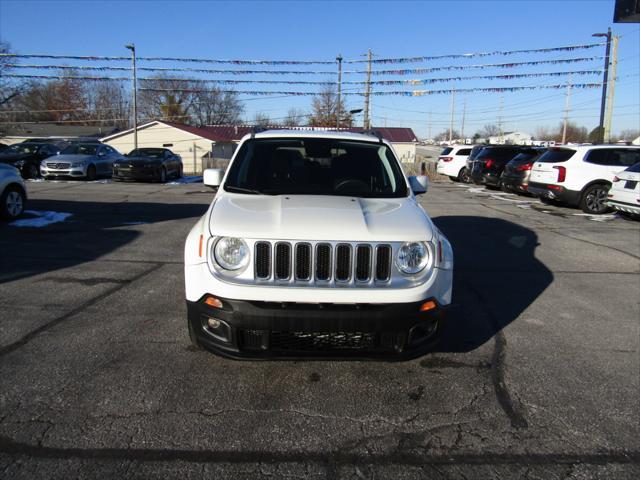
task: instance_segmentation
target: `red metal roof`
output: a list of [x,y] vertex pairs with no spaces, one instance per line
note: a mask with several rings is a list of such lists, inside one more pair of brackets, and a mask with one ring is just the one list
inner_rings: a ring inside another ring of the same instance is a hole
[[[162,121],[163,123],[210,140],[218,142],[228,142],[237,141],[253,130],[253,126],[243,125],[216,125],[199,127],[173,122]],[[379,128],[374,128],[383,138],[392,143],[408,143],[417,142],[417,138],[411,128],[397,127],[381,127]],[[344,130],[355,133],[362,133],[364,130],[360,127],[353,127]],[[273,126],[272,129],[286,130],[288,127],[278,126]],[[295,130],[304,130],[306,127],[296,127]]]

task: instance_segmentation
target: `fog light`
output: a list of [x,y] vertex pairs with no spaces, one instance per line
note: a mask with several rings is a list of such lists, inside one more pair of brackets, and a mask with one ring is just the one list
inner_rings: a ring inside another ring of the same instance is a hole
[[208,318],[208,326],[213,329],[216,329],[220,327],[221,323],[219,320],[212,318]]
[[216,308],[222,308],[222,306],[223,306],[221,301],[215,297],[211,296],[210,296],[208,297],[207,297],[204,303],[209,306]]
[[434,309],[438,307],[437,306],[436,302],[432,300],[428,300],[421,305],[419,311],[422,312],[426,312]]

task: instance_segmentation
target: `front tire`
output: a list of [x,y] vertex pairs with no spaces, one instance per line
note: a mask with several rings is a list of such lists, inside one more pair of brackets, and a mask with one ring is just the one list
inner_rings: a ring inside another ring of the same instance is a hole
[[24,211],[26,200],[25,194],[19,186],[8,186],[0,197],[0,216],[12,220],[18,218]]
[[595,184],[586,188],[583,193],[579,205],[583,212],[591,214],[603,214],[609,211],[611,209],[605,204],[610,187],[605,184]]
[[87,172],[86,177],[87,181],[93,181],[95,180],[97,175],[96,171],[96,167],[94,165],[90,165],[87,169]]

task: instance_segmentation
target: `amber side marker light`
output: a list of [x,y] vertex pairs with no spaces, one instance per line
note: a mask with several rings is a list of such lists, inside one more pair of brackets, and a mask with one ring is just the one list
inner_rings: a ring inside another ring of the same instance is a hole
[[432,300],[428,300],[421,305],[419,311],[422,312],[426,312],[434,309],[438,307],[437,306],[436,302]]
[[223,305],[221,301],[215,297],[211,296],[207,297],[204,303],[209,306],[216,308],[222,308]]
[[203,237],[202,233],[199,238],[199,257],[202,257],[203,238]]

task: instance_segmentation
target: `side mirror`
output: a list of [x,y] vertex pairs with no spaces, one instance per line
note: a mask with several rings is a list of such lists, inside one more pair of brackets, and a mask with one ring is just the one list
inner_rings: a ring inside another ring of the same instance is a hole
[[203,176],[203,181],[204,185],[211,187],[219,187],[221,183],[224,174],[224,170],[220,169],[205,169]]
[[415,195],[425,194],[427,192],[428,188],[429,181],[427,176],[421,176],[411,176],[408,178],[411,189]]

